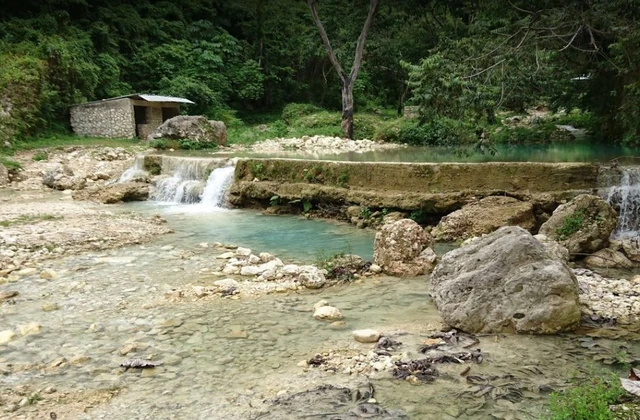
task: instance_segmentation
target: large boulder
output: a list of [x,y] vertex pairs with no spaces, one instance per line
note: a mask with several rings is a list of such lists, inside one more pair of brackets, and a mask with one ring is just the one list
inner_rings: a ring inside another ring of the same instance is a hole
[[120,202],[133,201],[144,201],[148,199],[150,186],[146,183],[132,182],[126,182],[113,184],[98,188],[87,189],[80,191],[74,191],[73,198],[77,200],[95,201],[101,203],[108,204],[112,204]]
[[605,201],[594,195],[583,194],[578,196],[566,204],[560,206],[554,211],[552,216],[541,227],[539,233],[557,241],[569,251],[571,255],[590,254],[608,246],[610,236],[617,224],[617,215],[614,209]]
[[532,203],[524,202],[511,197],[501,196],[490,196],[464,206],[460,209],[444,217],[432,232],[433,236],[440,241],[454,241],[490,233],[504,226],[519,226],[530,231],[535,225],[535,219]]
[[542,244],[524,229],[517,227],[503,227],[493,233],[446,254],[431,275],[431,294],[444,321],[450,326],[471,333],[509,332],[545,334],[573,330],[580,322],[579,290],[575,276],[565,264],[550,257]]
[[174,140],[189,140],[198,142],[215,143],[218,145],[225,145],[227,141],[227,136],[226,127],[223,122],[209,120],[203,116],[176,116],[166,121],[147,137],[149,140],[162,138]]
[[435,264],[435,255],[431,249],[434,240],[421,226],[411,219],[402,219],[392,223],[384,225],[376,235],[374,245],[374,262],[381,267],[386,274],[404,277],[412,277],[430,272]]

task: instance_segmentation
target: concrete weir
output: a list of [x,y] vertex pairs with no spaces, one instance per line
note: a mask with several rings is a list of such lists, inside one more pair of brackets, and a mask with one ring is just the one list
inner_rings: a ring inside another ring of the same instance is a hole
[[392,163],[315,161],[296,159],[256,159],[239,159],[235,172],[235,181],[230,191],[230,203],[240,207],[267,207],[276,195],[279,203],[303,200],[313,204],[354,205],[410,211],[419,210],[426,214],[446,214],[473,200],[493,195],[506,195],[532,202],[539,211],[551,211],[561,202],[582,193],[593,193],[598,186],[600,165],[588,163],[546,163],[524,162],[458,163]]

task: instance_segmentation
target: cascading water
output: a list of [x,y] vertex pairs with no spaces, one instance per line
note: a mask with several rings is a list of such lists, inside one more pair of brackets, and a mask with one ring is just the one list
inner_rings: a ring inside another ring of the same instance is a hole
[[211,172],[201,197],[201,206],[206,208],[215,209],[219,209],[223,206],[228,188],[231,184],[235,170],[235,166],[228,166],[223,168],[218,168]]
[[144,155],[138,155],[135,159],[133,165],[123,173],[117,181],[119,183],[134,181],[143,178],[147,178],[148,174],[144,169]]
[[618,214],[618,225],[614,233],[614,237],[620,238],[640,236],[640,168],[634,168],[622,168],[620,178],[616,185],[609,186],[605,191],[605,198],[609,204],[617,210]]
[[[230,160],[226,158],[201,158],[162,156],[161,161],[161,175],[155,179],[155,188],[152,194],[152,201],[167,203],[200,204],[193,210],[214,210],[223,208],[226,193],[233,179],[235,159]],[[144,155],[139,155],[136,159],[133,166],[125,171],[117,181],[123,182],[143,180],[148,183],[149,173],[144,168]]]
[[209,172],[227,163],[227,159],[211,159],[175,157],[162,157],[162,173],[167,175],[161,178],[156,181],[156,188],[152,198],[156,201],[162,202],[194,204],[200,202],[201,197],[205,186],[204,180]]

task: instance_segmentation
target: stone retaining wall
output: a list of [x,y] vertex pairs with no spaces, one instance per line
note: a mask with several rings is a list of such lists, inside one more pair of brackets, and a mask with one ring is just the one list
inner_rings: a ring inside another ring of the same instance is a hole
[[446,214],[473,200],[492,195],[506,195],[529,201],[546,211],[552,210],[559,203],[581,193],[592,192],[598,185],[599,165],[584,163],[500,163],[377,163],[316,161],[289,159],[240,159],[236,167],[235,182],[230,192],[230,201],[237,206],[265,206],[274,195],[286,200],[308,200],[312,202],[346,205],[354,204],[380,208],[390,208],[409,211],[418,210],[433,214]]

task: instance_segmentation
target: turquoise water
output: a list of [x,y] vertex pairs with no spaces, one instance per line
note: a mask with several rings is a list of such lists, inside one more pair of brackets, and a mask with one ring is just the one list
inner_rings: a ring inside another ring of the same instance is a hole
[[496,145],[497,154],[467,153],[455,149],[440,147],[411,147],[363,153],[321,154],[313,153],[303,153],[294,151],[271,153],[258,153],[250,152],[228,153],[186,152],[182,151],[166,153],[173,155],[186,155],[242,157],[271,158],[277,157],[284,158],[300,158],[322,160],[388,162],[490,162],[494,161],[515,162],[596,162],[605,163],[615,159],[620,158],[621,163],[630,164],[640,164],[640,148],[601,143],[569,142],[544,145]]
[[300,216],[265,215],[255,211],[245,210],[205,211],[195,205],[163,205],[151,202],[126,205],[138,211],[161,214],[177,232],[162,239],[168,243],[174,244],[182,242],[218,242],[248,247],[256,252],[268,252],[275,255],[292,259],[312,262],[323,256],[328,256],[338,253],[351,253],[356,254],[368,260],[372,259],[375,231],[357,228],[346,223],[313,219],[309,220]]

